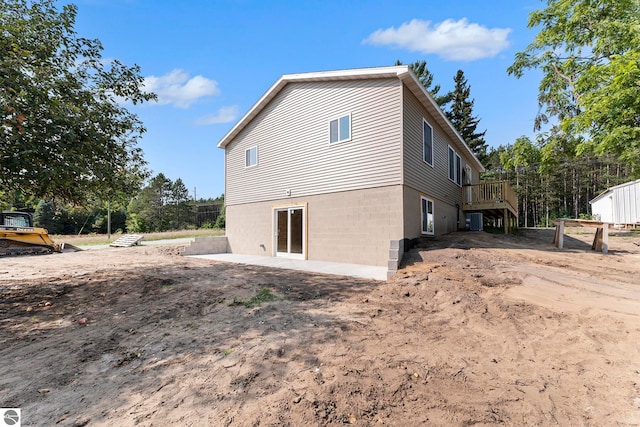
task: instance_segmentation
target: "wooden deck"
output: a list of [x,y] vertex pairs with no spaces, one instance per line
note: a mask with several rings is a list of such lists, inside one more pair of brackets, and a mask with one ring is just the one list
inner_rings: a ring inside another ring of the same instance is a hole
[[479,212],[483,213],[483,217],[493,221],[503,226],[505,233],[508,233],[512,227],[517,227],[518,209],[517,197],[507,181],[495,181],[476,184],[465,185],[462,189],[463,197],[462,196],[463,203],[462,208],[465,213]]

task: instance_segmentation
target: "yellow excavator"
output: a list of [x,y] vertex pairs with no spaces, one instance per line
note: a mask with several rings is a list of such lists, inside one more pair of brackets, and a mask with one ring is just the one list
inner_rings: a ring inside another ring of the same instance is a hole
[[4,211],[0,213],[0,256],[11,255],[48,254],[55,252],[80,251],[81,249],[65,243],[57,244],[50,238],[46,229],[42,228],[34,227],[31,214],[26,212]]

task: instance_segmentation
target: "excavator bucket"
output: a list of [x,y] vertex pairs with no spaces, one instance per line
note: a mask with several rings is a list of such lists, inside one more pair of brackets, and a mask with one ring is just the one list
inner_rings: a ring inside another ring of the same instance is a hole
[[59,252],[73,252],[82,251],[83,249],[68,243],[61,243],[59,246]]

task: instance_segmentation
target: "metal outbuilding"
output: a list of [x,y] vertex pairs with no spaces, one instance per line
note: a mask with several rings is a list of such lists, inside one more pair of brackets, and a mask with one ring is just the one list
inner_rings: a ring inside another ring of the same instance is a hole
[[617,225],[640,225],[640,179],[611,187],[590,201],[593,217],[600,221],[613,223]]

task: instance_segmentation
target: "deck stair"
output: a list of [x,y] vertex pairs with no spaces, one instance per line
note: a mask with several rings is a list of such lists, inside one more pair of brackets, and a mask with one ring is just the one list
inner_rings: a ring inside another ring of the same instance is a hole
[[135,234],[125,234],[110,244],[109,246],[114,247],[130,247],[136,245],[140,245],[142,240],[144,236]]

